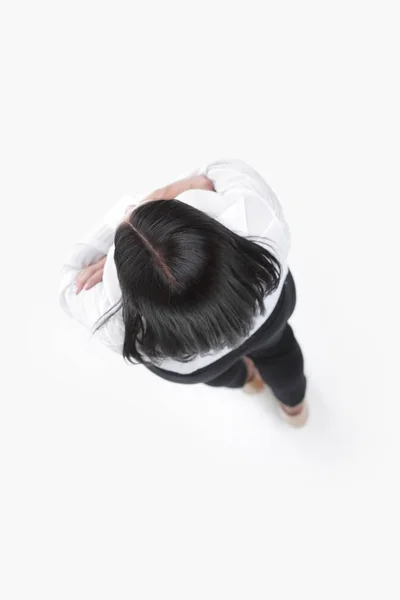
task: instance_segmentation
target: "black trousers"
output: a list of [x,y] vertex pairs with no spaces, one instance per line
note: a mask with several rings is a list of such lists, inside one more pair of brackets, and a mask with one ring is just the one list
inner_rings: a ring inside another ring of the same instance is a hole
[[[264,343],[259,344],[246,355],[253,360],[263,380],[270,387],[274,394],[280,401],[289,406],[294,406],[304,399],[306,387],[306,380],[304,374],[304,363],[301,350],[290,325],[286,325],[279,337],[272,345],[267,338]],[[242,387],[246,381],[247,371],[243,360],[239,360],[227,370],[206,383],[211,386],[220,386],[233,388]]]
[[296,291],[292,275],[289,273],[282,290],[281,296],[275,309],[266,322],[249,338],[242,345],[213,363],[192,373],[185,375],[164,370],[157,367],[149,367],[152,372],[166,379],[179,383],[203,383],[215,387],[223,387],[236,388],[242,387],[246,382],[247,372],[243,357],[247,356],[253,360],[263,380],[271,389],[277,399],[289,406],[295,406],[304,399],[306,388],[306,379],[304,373],[304,362],[301,350],[288,321],[294,310],[296,302]]

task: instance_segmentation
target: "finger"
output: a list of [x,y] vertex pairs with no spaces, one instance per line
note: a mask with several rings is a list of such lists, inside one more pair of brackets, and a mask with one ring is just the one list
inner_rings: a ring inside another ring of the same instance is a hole
[[76,293],[78,294],[84,287],[87,282],[99,269],[103,269],[106,261],[106,256],[96,263],[87,267],[80,272],[75,282],[76,286]]
[[98,283],[102,281],[103,277],[103,269],[100,269],[93,275],[89,278],[84,286],[84,289],[87,290],[91,289],[93,287]]
[[92,266],[86,268],[81,271],[77,277],[75,282],[76,288],[76,293],[79,293],[83,288],[89,278],[96,272],[95,268]]
[[76,293],[78,293],[82,290],[89,279],[98,271],[99,267],[97,265],[93,265],[91,266],[86,268],[82,271],[81,271],[76,280]]

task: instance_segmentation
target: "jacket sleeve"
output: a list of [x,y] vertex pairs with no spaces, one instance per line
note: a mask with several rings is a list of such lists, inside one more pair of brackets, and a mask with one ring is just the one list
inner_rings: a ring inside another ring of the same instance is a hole
[[257,171],[243,161],[236,159],[231,160],[223,160],[212,162],[202,169],[202,173],[212,181],[216,192],[223,197],[233,193],[237,193],[241,192],[246,197],[256,197],[266,204],[270,206],[274,214],[278,218],[283,218],[281,207],[275,194],[271,188]]
[[225,203],[230,199],[235,202],[237,211],[241,207],[246,223],[246,236],[263,238],[269,242],[282,266],[286,263],[290,245],[290,233],[284,217],[282,208],[274,192],[271,188],[257,171],[241,160],[220,160],[207,165],[201,172],[211,180],[217,193]]
[[[82,240],[75,244],[68,260],[62,267],[59,294],[60,304],[64,311],[72,318],[78,321],[93,333],[99,320],[108,311],[115,305],[115,293],[111,295],[103,276],[103,281],[99,283],[89,290],[83,290],[77,295],[75,291],[75,281],[80,271],[107,255],[104,273],[111,272],[115,269],[113,262],[113,245],[115,232],[127,209],[136,203],[131,196],[125,195],[120,200],[105,216],[101,221],[90,230]],[[119,352],[123,338],[123,332],[122,317],[116,316],[96,332],[96,336],[104,343],[113,349]]]

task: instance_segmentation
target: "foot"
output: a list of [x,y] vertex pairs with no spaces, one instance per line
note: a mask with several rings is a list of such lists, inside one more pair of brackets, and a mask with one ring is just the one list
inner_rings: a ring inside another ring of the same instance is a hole
[[278,405],[282,416],[285,421],[292,426],[298,428],[303,427],[306,423],[308,419],[308,406],[304,401],[293,407],[290,407],[278,401]]
[[258,393],[264,389],[264,383],[259,373],[252,360],[248,357],[244,357],[243,359],[245,363],[247,371],[247,377],[245,385],[243,387],[243,391],[248,394],[254,394]]

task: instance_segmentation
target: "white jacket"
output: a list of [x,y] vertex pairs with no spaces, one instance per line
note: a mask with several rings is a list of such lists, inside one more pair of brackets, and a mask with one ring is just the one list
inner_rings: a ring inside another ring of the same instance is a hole
[[[290,241],[289,231],[283,216],[281,207],[274,193],[259,174],[244,162],[236,160],[213,162],[200,171],[214,183],[215,191],[190,190],[178,196],[179,200],[203,211],[240,235],[262,237],[268,241],[272,250],[282,267],[282,276],[279,288],[265,299],[265,314],[255,318],[251,334],[255,332],[270,316],[277,303],[288,268],[287,264]],[[137,205],[143,198],[125,195],[83,239],[75,245],[68,263],[63,266],[60,293],[60,303],[66,313],[92,331],[101,317],[120,300],[121,296],[114,260],[114,239],[115,231],[129,207]],[[124,334],[124,326],[120,310],[110,320],[95,333],[96,337],[111,349],[122,353]],[[188,374],[206,366],[230,352],[233,348],[224,349],[205,356],[199,356],[185,363],[169,359],[157,364],[161,368],[183,374]],[[106,255],[107,259],[104,270],[103,281],[89,290],[83,290],[77,295],[75,291],[75,281],[79,271]]]

